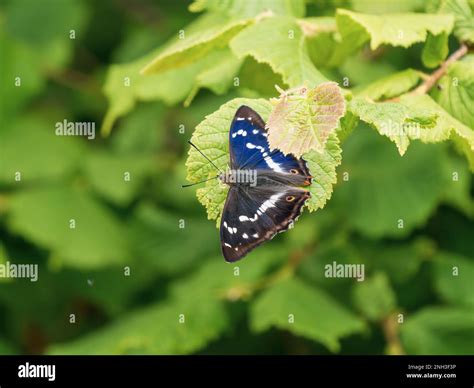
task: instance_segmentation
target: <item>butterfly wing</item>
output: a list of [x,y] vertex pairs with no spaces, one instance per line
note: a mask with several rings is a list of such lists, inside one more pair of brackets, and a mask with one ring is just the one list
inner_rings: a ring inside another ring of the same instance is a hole
[[271,151],[267,139],[267,134],[264,121],[258,114],[248,106],[242,105],[237,111],[232,122],[229,134],[229,145],[231,169],[235,170],[240,169],[260,169],[265,170],[269,169],[276,172],[287,173],[295,173],[308,177],[310,175],[305,163],[302,159],[296,159],[292,154],[284,155],[281,151],[277,150]]
[[299,216],[305,201],[310,195],[308,191],[300,188],[276,183],[253,186],[231,186],[225,204],[221,219],[220,232],[222,251],[226,261],[233,262],[240,259],[253,249],[264,242],[273,238],[275,234],[287,230]]

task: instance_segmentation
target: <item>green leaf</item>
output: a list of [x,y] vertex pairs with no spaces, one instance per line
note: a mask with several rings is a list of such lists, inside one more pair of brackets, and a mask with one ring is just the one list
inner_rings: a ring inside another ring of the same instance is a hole
[[433,273],[435,289],[442,299],[450,304],[470,307],[474,307],[474,294],[472,291],[472,280],[474,277],[474,265],[473,261],[465,257],[450,253],[439,253],[433,260]]
[[[83,148],[82,144],[76,139],[66,136],[55,136],[55,123],[34,116],[30,116],[15,121],[10,125],[5,125],[0,131],[2,147],[0,158],[0,182],[13,186],[44,180],[56,180],[71,174],[79,166]],[[16,177],[17,172],[21,173],[21,180],[17,182]]]
[[423,110],[418,108],[417,104],[404,104],[397,102],[374,103],[360,97],[356,97],[349,102],[348,108],[351,112],[367,123],[376,128],[380,134],[386,136],[395,143],[400,155],[404,155],[410,142],[410,137],[416,137],[422,125],[432,126],[436,119],[437,113],[427,109]]
[[[198,146],[202,152],[222,170],[227,170],[229,160],[228,141],[230,125],[237,109],[242,105],[247,105],[260,114],[265,121],[271,110],[271,105],[268,101],[261,99],[249,99],[239,98],[230,101],[222,106],[215,112],[207,116],[196,128],[191,138],[192,142]],[[217,219],[217,226],[223,208],[228,188],[218,179],[214,179],[207,182],[204,187],[198,189],[197,194],[198,200],[206,207],[209,220]],[[208,178],[214,176],[218,173],[211,164],[198,153],[194,148],[190,148],[186,162],[187,172],[187,180],[194,183]]]
[[435,35],[444,33],[449,34],[453,28],[454,20],[453,15],[435,14],[408,13],[376,15],[357,13],[342,9],[338,9],[336,15],[336,20],[338,28],[343,40],[348,40],[352,42],[354,46],[360,47],[364,43],[370,40],[370,47],[372,51],[384,44],[395,46],[408,47],[416,43],[423,42],[427,39],[428,33]]
[[474,128],[474,111],[471,106],[474,106],[474,55],[470,54],[461,60],[455,62],[449,66],[447,73],[438,83],[438,88],[434,89],[433,96],[434,100],[452,116],[470,128]]
[[454,15],[455,19],[454,31],[454,35],[461,41],[470,43],[474,43],[474,18],[472,9],[467,0],[442,0],[439,11],[441,13]]
[[408,317],[407,321],[401,325],[401,339],[404,347],[408,354],[421,355],[453,355],[472,354],[472,345],[474,342],[474,311],[460,308],[440,307],[425,308],[413,315]]
[[111,66],[108,71],[103,91],[109,102],[109,107],[103,122],[101,131],[105,135],[109,134],[114,123],[117,119],[132,110],[137,101],[153,101],[160,100],[169,105],[173,105],[185,99],[192,90],[196,77],[205,69],[226,57],[226,50],[215,50],[205,57],[185,67],[170,70],[157,74],[145,76],[139,73],[141,67],[153,57],[155,53],[149,54],[131,63]]
[[365,97],[374,100],[386,100],[400,95],[410,90],[418,84],[421,78],[421,72],[412,69],[408,69],[403,71],[395,73],[377,80],[364,87],[357,95],[361,97]]
[[294,334],[309,338],[323,344],[333,352],[339,351],[340,347],[339,340],[343,337],[363,331],[365,327],[364,322],[333,299],[323,291],[312,287],[297,279],[292,279],[277,284],[266,291],[254,301],[251,307],[251,329],[257,332],[262,332],[274,326],[280,329],[288,330]]
[[[64,187],[52,187],[31,189],[17,193],[12,197],[9,205],[8,224],[12,231],[35,243],[39,246],[50,250],[53,258],[69,266],[82,269],[95,269],[109,265],[114,265],[122,264],[128,255],[128,249],[125,231],[123,227],[108,210],[84,193]],[[71,219],[75,220],[75,228],[70,228]]]
[[305,204],[311,212],[324,207],[326,203],[332,196],[333,188],[337,181],[336,169],[340,164],[342,160],[342,151],[339,145],[339,140],[337,134],[331,134],[328,139],[323,154],[313,150],[304,154],[303,158],[307,163],[308,168],[313,178],[311,186],[309,188],[311,195],[310,199]]
[[451,172],[447,168],[446,154],[443,145],[432,145],[414,144],[402,159],[388,141],[362,127],[358,129],[357,134],[348,138],[344,144],[344,160],[339,170],[347,174],[347,179],[342,181],[333,198],[333,204],[337,206],[347,223],[359,232],[371,238],[386,236],[400,237],[408,235],[415,227],[423,225],[437,206],[446,191],[451,189]]
[[223,2],[218,0],[195,0],[189,7],[190,12],[201,12],[205,10],[215,12],[222,12],[232,16],[247,17],[255,16],[265,11],[270,12],[276,15],[286,15],[290,16],[303,17],[305,13],[305,0],[254,0],[250,1],[228,0]]
[[267,125],[268,131],[268,141],[271,149],[278,149],[286,154],[292,154],[299,158],[305,153],[313,150],[323,153],[327,140],[331,133],[334,133],[340,119],[345,113],[345,100],[337,83],[329,82],[318,85],[314,90],[304,87],[288,92],[283,92],[278,99],[273,100],[274,108],[268,119]]
[[180,33],[183,37],[171,44],[161,53],[143,67],[142,74],[152,74],[191,64],[207,55],[213,49],[225,47],[231,38],[251,23],[254,19],[230,19],[219,13],[210,13],[202,16],[188,28],[184,28]]
[[[228,144],[229,129],[236,110],[242,105],[247,105],[256,111],[266,120],[271,112],[272,106],[268,101],[261,99],[249,99],[239,98],[230,101],[222,106],[215,112],[207,116],[196,128],[191,139],[207,157],[211,159],[220,169],[225,170],[228,166],[229,157]],[[341,163],[341,152],[337,136],[332,133],[327,142],[326,148],[323,153],[312,151],[302,156],[307,162],[310,171],[314,179],[309,189],[313,196],[307,202],[308,210],[313,211],[323,207],[332,194],[332,187],[336,181],[336,167]],[[218,179],[213,179],[197,190],[198,200],[206,207],[209,220],[216,220],[218,227],[228,189],[229,188]],[[190,148],[186,162],[187,172],[187,180],[191,182],[198,182],[216,176],[217,172],[212,165],[195,150]]]
[[420,130],[412,133],[410,137],[413,139],[418,139],[423,142],[430,143],[444,141],[449,139],[453,140],[456,145],[466,156],[470,163],[471,168],[474,172],[474,130],[464,125],[449,114],[442,108],[428,95],[405,95],[401,97],[400,102],[408,106],[416,106],[418,109],[433,113],[438,116],[435,126],[429,126],[420,125]]
[[396,306],[396,297],[394,292],[390,285],[389,279],[385,273],[379,272],[376,273],[370,278],[361,283],[355,283],[353,290],[353,294],[354,302],[358,310],[362,312],[367,318],[373,321],[381,320],[392,312]]
[[[259,280],[264,273],[273,265],[278,265],[284,257],[282,250],[270,250],[266,254],[258,253],[258,260],[248,261],[245,266],[241,266],[239,276],[235,276],[235,266],[230,266],[220,257],[216,257],[204,263],[198,271],[180,281],[174,282],[169,291],[169,297],[163,303],[156,303],[144,308],[130,312],[110,324],[83,337],[68,343],[52,345],[47,353],[56,354],[188,354],[197,351],[218,337],[232,326],[223,302],[223,298],[233,300],[240,296],[247,296],[246,287]],[[179,322],[180,314],[184,314],[184,323]]]
[[94,189],[101,195],[116,204],[122,206],[128,205],[138,192],[147,174],[151,169],[151,159],[145,156],[123,155],[118,156],[109,152],[101,151],[97,151],[89,153],[85,159],[83,169],[88,180]]
[[[309,87],[314,87],[327,80],[314,66],[309,56],[304,35],[299,25],[294,19],[282,17],[271,17],[263,20],[245,29],[235,36],[230,42],[230,47],[238,57],[243,57],[249,55],[253,57],[259,62],[263,62],[269,64],[275,73],[281,74],[285,83],[291,87],[297,87],[307,82]],[[258,36],[258,40],[254,38]]]
[[[181,216],[153,207],[147,203],[143,203],[136,209],[130,227],[130,236],[133,247],[134,256],[146,263],[148,267],[155,268],[160,274],[174,275],[197,265],[203,257],[207,257],[212,252],[217,252],[219,248],[218,235],[213,226],[204,219],[186,216]],[[216,244],[202,244],[201,241],[212,241]],[[183,228],[180,228],[180,222],[184,222]]]
[[[52,345],[47,353],[59,355],[77,354],[81,355],[120,354],[163,354],[167,355],[188,354],[197,351],[211,341],[217,338],[228,326],[228,319],[223,305],[212,298],[202,298],[194,303],[183,300],[160,303],[129,312],[126,316],[108,325],[74,341],[68,343]],[[179,322],[180,314],[184,314],[184,323]]]
[[242,65],[243,60],[235,57],[230,50],[225,50],[227,51],[222,60],[215,63],[198,74],[196,78],[196,84],[185,101],[184,106],[189,106],[194,98],[198,93],[200,88],[207,88],[216,94],[221,95],[227,92],[234,82],[237,74]]
[[423,47],[422,58],[423,63],[426,67],[430,68],[434,68],[440,65],[444,60],[447,56],[449,52],[448,41],[448,33],[444,32],[438,35],[432,35],[430,32],[428,35],[425,46]]

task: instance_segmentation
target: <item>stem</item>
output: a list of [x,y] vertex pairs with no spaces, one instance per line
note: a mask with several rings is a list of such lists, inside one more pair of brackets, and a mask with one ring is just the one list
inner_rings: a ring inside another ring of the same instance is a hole
[[399,312],[395,312],[388,315],[381,323],[382,329],[388,346],[387,353],[393,355],[401,355],[405,354],[404,350],[399,338],[399,324],[397,321],[397,319]]
[[419,95],[426,94],[439,80],[446,72],[448,67],[454,62],[466,55],[468,51],[468,48],[463,42],[460,47],[445,61],[441,65],[437,70],[427,77],[423,83],[410,93]]

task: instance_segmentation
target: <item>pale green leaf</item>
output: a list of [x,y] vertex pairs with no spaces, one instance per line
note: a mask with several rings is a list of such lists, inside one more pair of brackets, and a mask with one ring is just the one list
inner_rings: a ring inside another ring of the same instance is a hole
[[400,330],[403,346],[409,354],[420,355],[451,355],[472,354],[472,350],[474,342],[474,310],[468,309],[445,307],[430,307],[421,310],[412,316],[408,316],[406,320],[401,326]]
[[466,0],[442,0],[440,7],[439,12],[447,14],[451,14],[455,16],[454,34],[459,40],[464,41],[470,43],[474,43],[474,17],[472,9],[468,1]]
[[221,61],[225,56],[225,50],[215,50],[205,57],[185,67],[169,70],[158,74],[146,75],[139,74],[140,68],[156,54],[154,52],[129,64],[112,65],[108,71],[104,87],[104,92],[110,104],[102,125],[102,133],[106,135],[110,133],[112,126],[117,119],[132,110],[137,101],[151,101],[160,100],[169,105],[173,105],[185,99],[192,90],[197,75],[215,63]]
[[310,187],[311,197],[305,204],[311,212],[324,207],[326,203],[332,196],[333,188],[337,181],[336,168],[340,165],[342,158],[342,151],[339,144],[339,140],[337,135],[333,133],[328,138],[324,151],[320,153],[316,151],[311,151],[303,155],[303,158],[306,162],[313,179]]
[[440,253],[433,258],[433,273],[435,288],[436,291],[445,302],[456,305],[464,305],[467,307],[474,307],[474,296],[472,280],[474,279],[474,263],[471,259],[451,253]]
[[303,17],[305,13],[305,9],[306,5],[304,0],[253,0],[249,1],[233,0],[219,1],[221,0],[195,0],[189,7],[190,12],[212,11],[225,13],[229,15],[243,17],[252,17],[266,11],[276,15],[285,15],[299,17]]
[[350,40],[354,45],[359,47],[365,42],[370,41],[370,48],[373,50],[384,44],[395,46],[408,47],[416,43],[423,42],[427,39],[428,33],[435,35],[443,33],[449,34],[453,28],[454,20],[453,15],[435,14],[407,13],[377,15],[373,15],[354,12],[342,9],[338,9],[336,15],[336,19],[339,31],[343,40]]
[[353,295],[355,306],[369,319],[375,321],[381,320],[392,312],[396,306],[396,297],[386,274],[381,272],[379,272],[363,282],[356,282],[353,288]]
[[365,327],[364,322],[337,302],[323,291],[312,287],[297,279],[291,279],[275,285],[266,291],[254,301],[251,307],[251,326],[254,331],[261,332],[267,330],[272,326],[292,332],[293,334],[309,338],[323,344],[333,352],[337,352],[340,348],[339,340],[346,336],[363,331]]
[[200,88],[207,88],[216,94],[220,95],[226,93],[235,81],[235,77],[242,65],[243,60],[235,57],[231,51],[227,49],[222,59],[209,67],[202,70],[196,77],[196,83],[184,103],[184,106],[189,106],[194,98],[198,93]]
[[437,112],[419,109],[417,105],[404,104],[397,102],[375,103],[360,97],[351,100],[347,109],[357,116],[363,121],[376,128],[381,135],[386,136],[395,143],[400,155],[404,155],[410,142],[410,138],[416,138],[419,134],[421,126],[433,126],[437,117]]
[[294,19],[282,17],[269,17],[245,29],[235,36],[230,42],[230,46],[237,56],[242,57],[249,55],[253,56],[257,61],[269,64],[275,72],[281,74],[285,83],[291,87],[297,87],[307,82],[309,87],[314,87],[327,80],[315,67],[311,61],[307,49],[304,35],[299,25]]
[[[193,63],[207,54],[212,50],[225,47],[228,43],[230,39],[247,26],[253,22],[253,19],[230,19],[219,13],[211,13],[203,15],[190,29],[185,28],[180,32],[181,37],[143,67],[142,74],[151,74],[161,72]],[[196,28],[197,23],[201,28]]]
[[268,141],[271,149],[278,149],[286,154],[292,154],[300,158],[304,153],[314,150],[320,153],[324,152],[327,139],[335,130],[338,125],[339,120],[345,113],[345,101],[340,89],[336,83],[329,82],[318,85],[314,90],[304,87],[288,92],[283,92],[281,96],[273,102],[274,108],[267,121],[268,135]]
[[461,122],[472,129],[474,128],[474,55],[470,54],[461,60],[455,62],[449,66],[447,73],[438,83],[439,87],[434,90],[433,97],[438,104],[445,109],[448,113]]
[[457,120],[442,108],[428,95],[403,95],[399,101],[407,106],[415,106],[419,109],[436,114],[437,117],[435,126],[427,125],[429,126],[420,125],[419,131],[414,131],[410,134],[410,138],[415,139],[419,139],[423,142],[432,143],[452,139],[461,152],[464,153],[470,163],[471,168],[474,172],[474,130],[468,127]]
[[410,90],[418,84],[421,78],[421,72],[412,69],[408,69],[403,71],[395,73],[377,80],[363,87],[357,95],[361,97],[365,97],[374,100],[384,100],[398,96]]

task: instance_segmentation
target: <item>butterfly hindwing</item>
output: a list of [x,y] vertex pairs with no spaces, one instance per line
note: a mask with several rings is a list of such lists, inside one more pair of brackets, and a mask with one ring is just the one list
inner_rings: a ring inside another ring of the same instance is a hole
[[243,105],[237,111],[232,122],[229,134],[229,144],[231,169],[269,169],[277,172],[288,173],[294,171],[303,176],[309,176],[309,173],[303,160],[298,160],[292,155],[284,155],[281,151],[277,150],[271,151],[267,139],[267,133],[264,122],[258,114],[248,106]]
[[276,184],[251,187],[234,186],[230,188],[221,219],[220,234],[223,255],[227,261],[232,262],[238,260],[260,244],[272,238],[277,233],[288,229],[299,216],[303,205],[309,194],[306,190],[296,187]]

